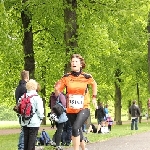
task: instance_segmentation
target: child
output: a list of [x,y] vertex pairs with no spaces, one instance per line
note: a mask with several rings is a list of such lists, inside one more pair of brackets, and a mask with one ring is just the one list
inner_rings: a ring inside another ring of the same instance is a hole
[[106,120],[108,124],[108,130],[111,131],[111,126],[113,125],[113,121],[111,117],[109,115]]

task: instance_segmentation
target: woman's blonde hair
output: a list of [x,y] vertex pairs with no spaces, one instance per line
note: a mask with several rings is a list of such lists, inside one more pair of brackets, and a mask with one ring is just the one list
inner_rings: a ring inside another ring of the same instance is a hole
[[30,79],[26,84],[26,89],[29,91],[33,90],[37,90],[37,87],[38,85],[36,81],[32,79]]
[[76,58],[80,59],[81,65],[82,65],[82,69],[84,69],[86,65],[85,64],[84,58],[79,54],[73,54],[71,57],[71,61],[72,59],[72,58]]

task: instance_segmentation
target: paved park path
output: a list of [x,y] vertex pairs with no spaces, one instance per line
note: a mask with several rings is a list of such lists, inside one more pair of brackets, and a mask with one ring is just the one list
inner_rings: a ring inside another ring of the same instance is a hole
[[[86,148],[89,150],[150,150],[150,131],[148,131],[148,132],[136,134],[129,136],[127,136],[115,138],[110,139],[106,141],[103,141],[95,143],[90,143],[86,145]],[[73,150],[73,148],[67,148],[69,149],[64,149],[67,150]]]

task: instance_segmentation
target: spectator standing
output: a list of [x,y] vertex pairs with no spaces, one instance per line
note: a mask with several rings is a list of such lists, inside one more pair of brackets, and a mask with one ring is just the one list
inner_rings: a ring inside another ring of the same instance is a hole
[[71,143],[71,141],[72,129],[71,124],[69,120],[65,122],[64,125],[62,134],[61,139],[61,143],[62,141],[61,145],[65,146],[69,146]]
[[106,104],[104,108],[104,109],[106,116],[106,120],[109,114],[108,105]]
[[135,130],[133,129],[138,130],[138,118],[140,115],[140,110],[138,106],[136,104],[136,100],[133,100],[132,104],[129,109],[129,112],[131,116],[131,130]]
[[98,107],[95,111],[95,118],[97,118],[97,119],[98,124],[102,124],[100,123],[106,119],[103,119],[107,117],[106,116],[103,106],[103,104],[101,103],[99,103]]
[[[27,92],[26,88],[26,84],[29,79],[29,71],[24,70],[22,71],[21,72],[20,77],[21,75],[21,80],[20,80],[18,85],[15,91],[15,93],[16,105],[18,103],[19,97],[20,99],[22,95]],[[24,133],[22,127],[21,130],[19,138],[18,149],[19,150],[24,150]],[[19,118],[19,123],[21,123],[20,116],[18,116]]]
[[[63,130],[64,122],[61,123],[55,122],[56,128],[56,130],[53,136],[51,144],[52,146],[56,146],[56,150],[60,150],[64,149],[60,146],[61,141],[61,137]],[[59,94],[57,97],[53,92],[50,97],[50,103],[49,105],[51,109],[51,112],[54,105],[55,105],[57,100],[59,99],[59,102],[64,106],[62,107],[66,108],[66,98],[64,94],[63,93],[59,93]],[[59,82],[57,82],[54,87],[57,88],[59,88],[60,84],[59,86]],[[53,113],[52,111],[51,113]]]
[[21,120],[21,124],[23,128],[24,136],[24,149],[22,150],[35,150],[35,142],[36,142],[35,140],[38,133],[39,128],[41,124],[42,120],[44,117],[44,110],[42,98],[38,95],[37,91],[37,87],[38,85],[36,81],[32,79],[30,79],[26,84],[27,91],[26,96],[30,96],[34,95],[34,96],[30,98],[31,103],[33,112],[34,112],[34,114],[31,119],[27,120]]
[[[54,92],[53,91],[50,95],[49,102],[49,107],[51,110],[54,105],[55,105],[57,97],[56,97]],[[52,127],[54,130],[55,122],[54,120],[50,120],[51,125],[51,129]],[[50,114],[49,112],[48,116],[48,118]]]

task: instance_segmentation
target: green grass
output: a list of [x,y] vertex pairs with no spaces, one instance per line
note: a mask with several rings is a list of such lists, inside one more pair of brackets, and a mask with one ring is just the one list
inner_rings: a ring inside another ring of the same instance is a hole
[[120,137],[130,135],[137,134],[143,132],[150,131],[149,125],[145,122],[141,123],[138,124],[139,130],[130,130],[130,124],[119,125],[115,125],[112,127],[112,131],[110,133],[106,134],[99,134],[93,133],[85,134],[86,137],[88,137],[89,141],[92,143],[96,141],[101,141],[116,137]]
[[[138,126],[139,126],[139,130],[132,130],[131,132],[130,128],[130,124],[116,125],[115,124],[112,128],[112,131],[110,133],[106,134],[99,134],[93,133],[85,134],[86,138],[87,136],[90,142],[91,143],[99,141],[103,141],[108,139],[116,137],[120,137],[130,135],[137,134],[143,132],[150,131],[149,124],[148,124],[145,122],[142,123],[139,123]],[[17,146],[19,135],[20,134],[14,134],[10,135],[1,135],[0,138],[0,150],[17,150]],[[54,130],[50,130],[46,132],[50,133],[49,134],[51,138],[52,136],[53,135],[55,131]],[[46,150],[50,150],[54,148],[50,146],[46,146],[45,149]]]
[[0,129],[11,129],[20,128],[19,122],[17,121],[0,121]]
[[[0,150],[18,150],[17,147],[19,136],[19,134],[12,134],[10,135],[0,135]],[[53,135],[55,131],[54,130],[50,130],[48,131],[47,131],[50,136],[51,138],[52,136]],[[49,146],[48,146],[44,149],[49,150],[53,149],[53,147]]]

